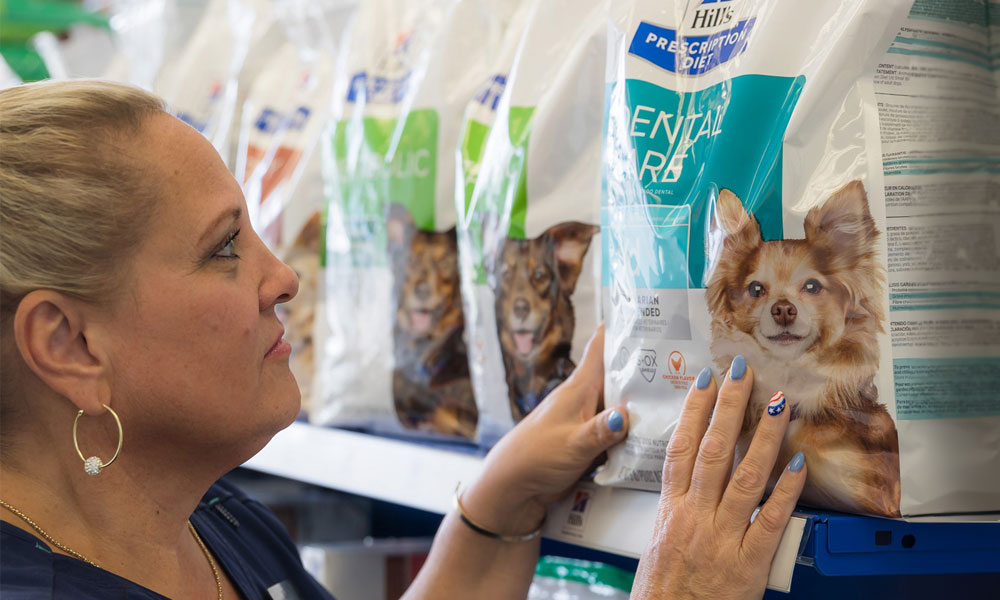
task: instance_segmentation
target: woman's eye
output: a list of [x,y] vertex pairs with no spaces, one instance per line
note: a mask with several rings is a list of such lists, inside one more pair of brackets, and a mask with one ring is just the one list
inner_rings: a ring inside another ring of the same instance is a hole
[[234,259],[239,257],[235,252],[235,240],[240,231],[238,230],[230,234],[224,244],[213,256],[217,258],[228,259]]
[[750,283],[747,289],[750,296],[754,298],[758,298],[766,293],[766,289],[762,283],[758,281],[754,281]]
[[822,284],[818,280],[814,279],[807,280],[802,289],[810,294],[818,294],[823,288]]

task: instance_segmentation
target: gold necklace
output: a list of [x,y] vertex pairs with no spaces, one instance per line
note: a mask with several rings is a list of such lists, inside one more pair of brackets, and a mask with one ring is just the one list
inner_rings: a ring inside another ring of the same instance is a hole
[[20,511],[2,500],[0,500],[0,506],[2,506],[23,520],[42,536],[44,539],[64,552],[95,567],[100,568],[95,562],[55,540],[31,519]]
[[[2,506],[17,516],[29,525],[47,541],[61,550],[66,553],[95,567],[100,568],[98,564],[79,553],[64,545],[53,538],[30,518],[19,510],[4,501],[0,498],[0,506]],[[207,547],[198,534],[190,520],[188,520],[188,527],[209,563],[215,579],[217,591],[217,596],[218,600],[223,600],[223,591],[221,579],[214,559]]]
[[188,525],[191,532],[208,561],[214,576],[217,588],[217,596],[218,600],[223,600],[223,591],[221,579],[214,558],[196,531],[190,520],[188,520]]

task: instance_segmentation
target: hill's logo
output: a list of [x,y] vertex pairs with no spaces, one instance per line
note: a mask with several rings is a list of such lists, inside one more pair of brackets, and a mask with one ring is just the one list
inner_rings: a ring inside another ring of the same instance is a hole
[[711,29],[727,25],[734,20],[736,14],[736,10],[740,8],[741,1],[735,0],[703,0],[693,13],[688,24],[691,29]]
[[507,79],[507,74],[495,74],[488,78],[474,98],[474,101],[489,108],[490,111],[496,111],[501,97],[506,85]]
[[419,54],[413,29],[399,34],[394,42],[392,50],[378,59],[371,73],[364,71],[357,72],[352,77],[347,92],[347,101],[352,102],[364,101],[374,104],[396,104],[402,101],[410,87],[410,81],[414,70],[413,59]]
[[746,50],[748,39],[756,21],[756,17],[741,19],[744,0],[702,0],[678,28],[669,28],[646,22],[639,23],[629,48],[629,53],[673,73],[688,75],[704,74],[737,57]]

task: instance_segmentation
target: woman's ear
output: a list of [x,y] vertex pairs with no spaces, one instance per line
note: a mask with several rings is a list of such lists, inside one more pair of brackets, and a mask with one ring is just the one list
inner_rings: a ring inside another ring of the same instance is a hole
[[19,303],[14,316],[13,331],[18,349],[25,363],[38,378],[57,393],[68,399],[78,408],[91,415],[98,415],[104,412],[103,404],[109,402],[108,364],[88,340],[85,332],[91,324],[87,319],[94,308],[52,290],[36,290],[27,294]]

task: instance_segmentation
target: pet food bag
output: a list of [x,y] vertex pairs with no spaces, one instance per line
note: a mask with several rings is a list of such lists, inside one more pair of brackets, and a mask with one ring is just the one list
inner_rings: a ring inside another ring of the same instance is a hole
[[[997,324],[996,312],[971,308],[939,313],[902,310],[889,299],[903,280],[929,282],[934,292],[949,295],[956,289],[996,289],[996,219],[982,271],[957,277],[918,261],[923,251],[904,233],[915,213],[890,198],[892,178],[884,174],[880,119],[871,76],[912,3],[896,1],[805,2],[722,0],[637,1],[616,3],[613,9],[604,158],[605,195],[602,216],[606,343],[606,402],[627,407],[631,423],[628,441],[612,451],[596,479],[603,484],[659,489],[665,448],[687,392],[703,367],[711,367],[720,382],[734,357],[742,354],[754,371],[754,384],[737,450],[740,460],[766,407],[790,410],[791,423],[771,483],[796,451],[805,452],[808,475],[803,504],[876,515],[995,509],[998,504],[998,408],[995,380],[997,345],[914,346],[897,324],[926,317],[919,335],[934,336],[936,328],[957,337],[956,319]],[[946,227],[956,216],[932,218],[935,229],[959,250],[963,233]],[[946,498],[932,487],[968,490]],[[950,200],[925,212],[951,213]]]
[[307,411],[311,400],[314,371],[313,333],[320,251],[320,219],[324,203],[320,153],[315,149],[329,116],[335,61],[340,54],[334,37],[352,12],[344,9],[328,11],[315,2],[284,2],[278,17],[288,40],[273,56],[255,79],[242,109],[242,120],[236,156],[236,177],[243,185],[251,221],[255,229],[276,255],[294,269],[299,279],[298,293],[291,301],[278,307],[292,350],[290,366],[302,393],[303,410]]
[[916,2],[902,27],[911,2],[702,1],[616,4],[609,64],[603,226],[607,333],[605,351],[607,401],[629,409],[631,432],[596,476],[599,483],[658,490],[666,445],[688,389],[705,365],[722,381],[734,356],[743,355],[754,371],[754,384],[736,453],[740,461],[759,420],[789,409],[791,422],[770,484],[797,450],[805,453],[809,476],[800,501],[813,506],[884,516],[986,511],[1000,508],[1000,434],[998,273],[1000,228],[996,172],[998,130],[996,79],[965,58],[968,49],[987,55],[985,12],[958,10],[962,3]]
[[511,56],[507,64],[495,69],[494,83],[504,89],[494,110],[489,90],[479,97],[484,105],[471,111],[459,155],[466,189],[457,191],[463,290],[469,333],[470,368],[480,417],[479,438],[484,445],[492,445],[571,373],[599,319],[600,307],[598,252],[599,212],[602,82],[606,50],[606,1],[530,1],[522,22],[498,56]]
[[321,401],[311,415],[314,422],[375,429],[379,432],[474,438],[478,418],[470,383],[459,283],[454,201],[455,165],[451,154],[458,144],[463,112],[486,78],[491,54],[516,3],[506,0],[379,1],[363,2],[353,39],[344,88],[337,100],[344,103],[323,145],[331,194],[327,212],[322,319],[322,364],[316,375]]
[[214,0],[208,6],[192,36],[178,56],[165,60],[155,79],[153,90],[165,99],[170,112],[193,127],[208,138],[223,158],[230,164],[231,146],[230,135],[236,110],[239,81],[248,53],[268,32],[274,23],[272,3],[267,0]]

